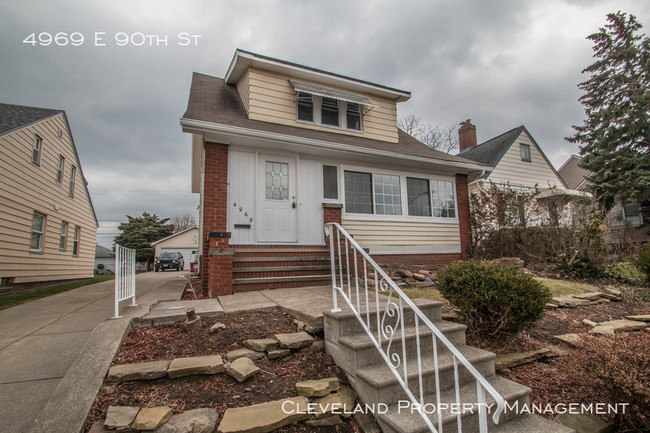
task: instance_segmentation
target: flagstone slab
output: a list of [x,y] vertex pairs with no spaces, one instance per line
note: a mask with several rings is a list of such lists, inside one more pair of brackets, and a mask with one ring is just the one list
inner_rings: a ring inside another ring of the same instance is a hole
[[334,377],[329,378],[304,381],[296,383],[296,388],[299,395],[309,397],[320,397],[325,396],[339,389],[340,385],[338,378]]
[[634,315],[626,316],[626,319],[634,321],[647,322],[645,323],[650,322],[650,314],[645,314],[641,315]]
[[230,408],[226,410],[217,430],[220,433],[267,433],[277,429],[309,418],[308,409],[309,400],[305,397],[295,397],[293,398],[263,403],[245,407],[235,408]]
[[228,364],[226,368],[226,373],[233,377],[239,382],[243,382],[247,380],[256,374],[259,373],[260,369],[254,363],[251,359],[244,357],[235,360]]
[[274,339],[249,339],[244,342],[245,347],[252,350],[259,352],[265,352],[277,349],[279,346],[279,342]]
[[578,342],[579,344],[580,339],[579,334],[575,333],[569,333],[565,334],[555,335],[553,337],[558,340],[571,346],[576,346]]
[[239,348],[241,349],[236,349],[229,352],[226,355],[229,361],[231,362],[237,359],[244,357],[254,360],[260,359],[264,357],[264,353],[255,351],[247,348]]
[[170,364],[167,371],[169,377],[174,378],[198,374],[207,375],[222,373],[225,369],[221,355],[210,355],[212,356],[207,356],[180,358],[174,359]]
[[115,429],[124,430],[130,428],[133,422],[140,411],[140,407],[122,406],[109,406],[104,423],[104,426],[111,429]]
[[166,406],[156,406],[158,407],[146,408],[141,409],[131,427],[137,430],[155,430],[172,417],[173,414],[172,409]]
[[167,370],[171,362],[170,360],[164,360],[162,361],[156,361],[137,363],[114,365],[110,367],[107,377],[107,380],[113,382],[121,382],[137,380],[152,380],[167,376]]
[[495,369],[498,370],[515,367],[521,365],[527,364],[549,356],[553,356],[553,351],[547,348],[537,350],[519,353],[511,353],[500,356],[495,359]]
[[279,342],[281,348],[292,349],[297,349],[311,345],[313,342],[313,337],[306,332],[302,331],[302,332],[283,334],[278,334],[274,336]]
[[218,414],[215,409],[207,408],[198,408],[200,409],[189,410],[182,413],[173,415],[169,420],[155,431],[155,433],[213,433],[216,429],[218,418]]
[[599,323],[598,326],[610,327],[614,329],[615,332],[619,331],[638,330],[642,329],[648,326],[648,324],[644,322],[625,319],[621,319],[619,320],[615,320],[603,322]]

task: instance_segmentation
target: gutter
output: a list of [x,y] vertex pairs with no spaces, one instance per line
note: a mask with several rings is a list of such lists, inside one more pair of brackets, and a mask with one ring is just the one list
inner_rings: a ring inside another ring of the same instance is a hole
[[410,155],[394,152],[381,150],[361,148],[361,147],[293,136],[282,134],[259,131],[246,128],[238,127],[191,119],[181,118],[180,123],[183,127],[200,129],[201,131],[205,131],[237,135],[270,140],[284,141],[319,148],[352,152],[400,159],[434,164],[460,168],[472,171],[492,171],[492,168],[481,164],[471,163],[467,163]]

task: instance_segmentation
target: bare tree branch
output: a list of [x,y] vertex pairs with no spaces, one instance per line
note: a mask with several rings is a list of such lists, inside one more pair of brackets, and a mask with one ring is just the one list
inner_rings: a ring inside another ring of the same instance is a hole
[[414,137],[429,147],[447,153],[457,153],[458,147],[458,139],[456,131],[457,124],[443,128],[424,122],[417,116],[412,114],[398,119],[398,127],[410,135]]
[[173,233],[177,233],[197,225],[196,221],[193,215],[189,214],[187,211],[183,211],[181,214],[177,214],[171,217],[171,222],[174,226],[174,229]]

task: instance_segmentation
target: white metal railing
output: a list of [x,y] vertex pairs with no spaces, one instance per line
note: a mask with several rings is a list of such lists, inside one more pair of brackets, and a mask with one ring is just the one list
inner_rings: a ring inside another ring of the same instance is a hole
[[[338,305],[337,294],[343,298],[358,320],[408,397],[411,403],[421,416],[431,432],[443,433],[442,415],[437,411],[437,429],[424,409],[433,403],[436,409],[441,407],[441,390],[439,366],[439,342],[450,352],[453,359],[455,398],[457,407],[464,409],[456,411],[458,433],[462,433],[461,417],[465,409],[461,402],[459,378],[459,365],[463,367],[472,375],[476,382],[476,404],[472,404],[472,412],[477,405],[480,433],[488,433],[488,426],[486,392],[495,400],[495,409],[492,416],[494,423],[498,424],[500,416],[505,407],[505,400],[433,323],[402,291],[394,282],[338,223],[327,223],[324,228],[325,234],[329,239],[333,296],[333,311],[341,311]],[[432,385],[424,381],[422,373],[424,358],[432,355],[433,359],[436,402],[425,402],[425,396],[432,394],[426,390]],[[415,341],[407,341],[405,331],[405,309],[410,309],[413,315],[412,324],[415,329]],[[422,343],[421,339],[428,338],[420,335],[421,325],[431,330],[432,340],[431,352]],[[416,356],[416,371],[409,371],[407,364],[407,352]],[[401,341],[401,350],[391,350],[394,338],[399,333]],[[369,290],[368,268],[374,275],[374,290]],[[417,372],[417,383],[409,383],[409,375],[413,376]],[[380,292],[387,297],[380,300]],[[385,304],[382,313],[380,302]],[[361,307],[365,304],[365,315]]]
[[132,300],[131,306],[136,306],[136,286],[135,282],[136,270],[135,264],[136,258],[136,253],[134,249],[125,248],[116,243],[115,248],[115,289],[114,312],[114,318],[120,318],[119,311],[119,302],[131,298]]

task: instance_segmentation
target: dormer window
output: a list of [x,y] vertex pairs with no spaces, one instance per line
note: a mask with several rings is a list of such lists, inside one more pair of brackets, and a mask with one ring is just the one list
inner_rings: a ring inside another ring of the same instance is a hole
[[339,126],[339,117],[338,100],[331,98],[323,97],[321,104],[322,111],[321,118],[321,123],[324,125]]
[[314,105],[312,95],[308,93],[302,92],[298,92],[298,119],[303,121],[314,122],[314,115],[313,111]]

